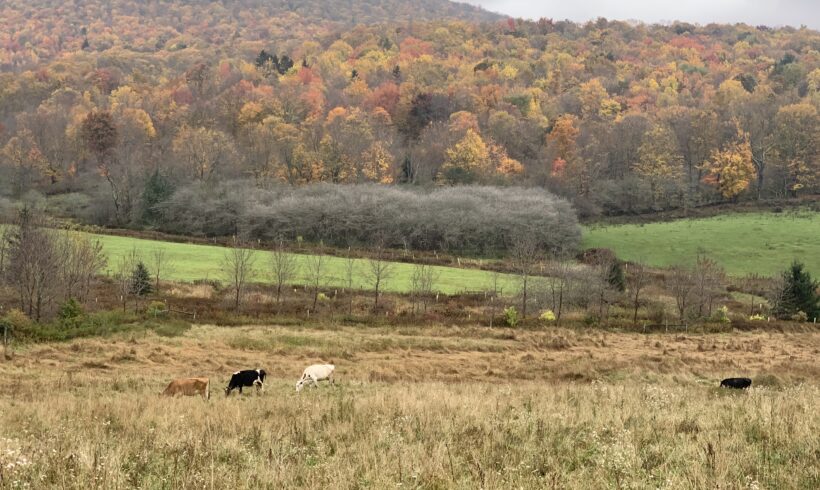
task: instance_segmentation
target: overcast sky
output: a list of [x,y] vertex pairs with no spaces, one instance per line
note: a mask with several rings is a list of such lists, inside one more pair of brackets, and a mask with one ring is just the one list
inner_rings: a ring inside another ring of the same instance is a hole
[[648,22],[679,20],[696,23],[707,24],[711,22],[730,23],[743,22],[753,25],[764,24],[770,26],[791,25],[797,27],[805,25],[815,29],[820,28],[820,0],[610,0],[461,0],[473,4],[480,5],[489,10],[516,17],[533,18],[547,17],[558,20],[567,19],[582,21],[603,17],[619,20],[637,20]]

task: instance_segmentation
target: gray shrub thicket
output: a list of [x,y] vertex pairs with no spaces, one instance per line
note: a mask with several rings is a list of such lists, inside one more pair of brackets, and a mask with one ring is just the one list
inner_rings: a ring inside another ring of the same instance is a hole
[[205,236],[228,236],[240,233],[250,238],[271,241],[280,239],[319,242],[339,247],[368,246],[378,241],[390,247],[482,253],[506,251],[521,233],[531,235],[542,249],[558,248],[573,249],[579,244],[580,232],[575,209],[565,200],[539,188],[464,186],[427,189],[373,185],[337,185],[325,184],[300,187],[258,188],[245,180],[214,184],[193,184],[177,190],[169,200],[160,206],[161,228],[169,232]]

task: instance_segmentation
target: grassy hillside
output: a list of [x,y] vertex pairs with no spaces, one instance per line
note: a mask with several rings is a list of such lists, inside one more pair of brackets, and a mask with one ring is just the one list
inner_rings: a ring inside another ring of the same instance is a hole
[[[816,334],[746,333],[701,336],[616,334],[553,329],[549,332],[477,328],[407,328],[399,332],[367,326],[320,330],[309,327],[196,327],[174,339],[145,334],[32,346],[0,366],[0,488],[451,488],[455,489],[560,488],[817,488],[816,454],[820,427]],[[226,396],[220,392],[232,370],[259,367],[269,372],[264,393]],[[172,377],[210,376],[212,399],[170,399],[157,396]],[[294,384],[305,365],[320,360],[336,362],[336,385],[295,393]],[[731,374],[752,376],[754,387],[741,393],[717,388],[718,379]]]
[[620,259],[646,262],[655,266],[693,263],[700,249],[722,264],[730,274],[739,275],[754,273],[765,275],[774,275],[785,269],[792,260],[797,259],[805,263],[809,271],[820,276],[820,213],[807,212],[796,214],[779,214],[769,213],[735,214],[702,219],[681,220],[661,223],[620,225],[601,227],[589,227],[585,229],[583,242],[585,247],[605,247],[613,249]]
[[[174,243],[115,236],[95,235],[100,239],[109,258],[109,270],[113,269],[120,257],[136,248],[148,265],[153,250],[160,248],[165,250],[174,270],[167,278],[182,281],[192,281],[198,279],[222,279],[220,269],[226,248],[221,247],[202,245]],[[450,267],[435,267],[439,277],[434,287],[437,291],[448,294],[486,289],[491,277],[491,272],[472,269],[462,269]],[[402,292],[409,291],[413,265],[404,263],[395,263],[391,269],[392,275],[384,284],[385,291]],[[346,260],[338,257],[326,257],[327,263],[326,267],[327,276],[323,284],[330,287],[342,287],[344,283]],[[355,261],[354,288],[370,289],[368,281],[369,262],[363,258]],[[262,251],[256,255],[254,281],[264,282],[270,280],[266,275],[269,269],[270,253]],[[515,288],[515,277],[504,275],[500,279],[501,287],[507,292]],[[305,276],[307,255],[297,255],[303,273],[295,282],[299,284],[308,283]]]

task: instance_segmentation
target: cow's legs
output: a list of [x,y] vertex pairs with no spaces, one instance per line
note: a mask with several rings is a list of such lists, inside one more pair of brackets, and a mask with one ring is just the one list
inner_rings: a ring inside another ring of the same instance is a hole
[[310,378],[313,384],[314,389],[315,388],[318,388],[318,381],[315,376],[311,375]]

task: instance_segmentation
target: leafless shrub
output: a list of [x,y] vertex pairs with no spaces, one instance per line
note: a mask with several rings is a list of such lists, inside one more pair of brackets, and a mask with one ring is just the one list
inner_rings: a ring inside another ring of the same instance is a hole
[[248,180],[205,184],[195,183],[179,189],[170,200],[160,206],[163,229],[177,233],[211,236],[230,236],[239,227],[248,230],[252,237],[272,241],[281,237],[289,241],[300,237],[309,242],[322,242],[339,247],[373,245],[373,236],[383,237],[387,248],[407,247],[418,250],[457,250],[475,253],[506,251],[511,244],[508,239],[517,229],[528,228],[542,250],[560,246],[571,249],[576,247],[581,237],[575,212],[567,202],[542,189],[500,188],[475,186],[443,187],[427,190],[371,185],[314,185],[295,188],[283,187],[260,188]]
[[417,303],[421,303],[424,313],[426,313],[429,299],[433,292],[435,283],[440,275],[434,267],[430,265],[422,263],[417,263],[414,266],[411,276],[411,289],[413,314],[416,314]]

